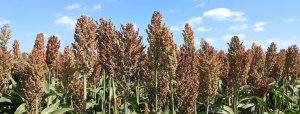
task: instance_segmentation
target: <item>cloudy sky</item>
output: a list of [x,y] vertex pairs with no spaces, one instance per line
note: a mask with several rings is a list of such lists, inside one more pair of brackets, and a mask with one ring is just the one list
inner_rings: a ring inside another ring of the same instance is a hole
[[299,46],[300,42],[300,13],[299,7],[300,1],[294,0],[283,1],[263,0],[253,0],[249,1],[237,0],[175,0],[122,0],[74,0],[70,1],[52,0],[45,1],[41,0],[28,0],[22,1],[18,0],[7,0],[1,1],[0,14],[0,25],[8,23],[12,31],[12,38],[9,42],[8,47],[10,50],[13,42],[16,38],[20,43],[21,52],[30,52],[33,46],[37,34],[42,32],[45,36],[45,43],[50,35],[57,35],[62,42],[60,51],[63,52],[64,47],[74,42],[75,25],[76,21],[82,14],[93,17],[99,21],[102,16],[107,22],[110,18],[119,31],[120,23],[124,25],[129,22],[134,23],[136,29],[140,28],[139,34],[143,36],[143,42],[148,46],[146,30],[151,21],[154,11],[159,11],[163,15],[163,20],[170,29],[174,36],[174,40],[179,45],[184,43],[182,32],[185,24],[188,23],[191,25],[194,32],[196,49],[200,49],[200,41],[202,37],[212,46],[217,50],[223,50],[228,53],[228,47],[227,42],[230,42],[231,37],[238,36],[243,43],[246,49],[251,48],[251,44],[255,42],[263,47],[265,52],[272,42],[276,42],[278,53],[282,49],[287,49],[289,45],[295,44]]

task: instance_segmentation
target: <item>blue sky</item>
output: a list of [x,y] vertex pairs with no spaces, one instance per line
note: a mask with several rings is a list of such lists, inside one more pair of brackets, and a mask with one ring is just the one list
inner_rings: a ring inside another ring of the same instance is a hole
[[2,0],[0,7],[0,25],[8,23],[12,31],[12,38],[9,42],[8,49],[11,49],[13,41],[17,38],[20,43],[21,52],[30,52],[33,46],[37,34],[43,32],[45,36],[45,42],[47,42],[49,35],[57,35],[62,41],[60,51],[63,52],[64,47],[74,42],[75,24],[77,19],[82,14],[93,17],[98,21],[102,17],[108,21],[110,17],[117,30],[119,30],[121,22],[124,25],[129,22],[133,22],[136,28],[140,28],[139,35],[142,35],[144,44],[148,46],[146,29],[151,20],[154,11],[159,11],[163,16],[162,20],[170,29],[174,36],[174,41],[179,45],[184,43],[182,32],[184,26],[187,22],[191,25],[194,32],[196,49],[200,49],[200,40],[203,38],[218,51],[221,49],[228,53],[228,47],[227,42],[230,42],[231,37],[237,35],[243,43],[246,49],[250,49],[253,42],[255,42],[263,47],[265,52],[272,42],[277,43],[277,53],[282,49],[287,49],[289,45],[296,44],[298,47],[300,43],[300,9],[299,7],[300,1],[296,0],[281,1],[267,0],[253,0],[249,1],[239,0],[165,0],[86,0],[51,0],[46,1],[42,0],[28,0],[24,1],[18,0]]

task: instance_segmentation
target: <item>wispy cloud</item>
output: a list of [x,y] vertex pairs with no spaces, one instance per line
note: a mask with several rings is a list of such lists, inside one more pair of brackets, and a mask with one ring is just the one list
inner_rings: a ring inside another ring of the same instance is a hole
[[63,26],[67,26],[67,30],[75,30],[75,23],[78,21],[75,19],[73,19],[66,16],[59,18],[54,21],[55,24],[62,24]]
[[0,16],[0,26],[2,26],[4,24],[10,23],[11,21],[4,18],[1,18]]
[[193,27],[198,24],[204,23],[203,22],[203,18],[201,17],[195,17],[193,18],[192,18],[186,21],[186,23],[188,23]]
[[201,27],[197,28],[196,32],[197,31],[211,31],[212,29],[212,27],[208,28]]
[[101,5],[99,3],[98,5],[94,5],[92,9],[90,10],[97,10],[101,8]]
[[257,27],[252,30],[256,31],[264,31],[264,28],[261,26],[265,26],[263,25],[267,24],[267,22],[258,22],[253,25],[253,27]]
[[254,26],[253,24],[253,27],[259,27],[264,25],[268,23],[266,22],[257,22],[257,24],[256,22]]
[[264,31],[264,28],[260,27],[257,27],[252,30],[256,31]]
[[243,34],[233,35],[227,34],[219,39],[224,40],[230,40],[232,37],[237,36],[240,38],[238,39],[244,39],[246,36]]
[[26,36],[30,36],[35,34],[33,33],[30,33],[26,34]]
[[59,38],[61,36],[58,34],[51,34],[43,33],[45,38],[45,42],[47,38],[47,42],[48,40],[48,38],[53,35]]
[[203,7],[205,4],[206,3],[202,3],[200,4],[193,7],[194,8]]
[[231,26],[227,29],[231,30],[235,30],[233,31],[240,30],[245,30],[248,26],[245,24],[238,26]]
[[179,31],[179,26],[174,26],[170,28],[170,30],[177,31]]
[[247,21],[247,19],[243,17],[242,16],[246,13],[242,12],[235,12],[228,10],[230,9],[224,8],[219,8],[211,10],[210,10],[203,13],[203,16],[209,17],[213,19],[213,20],[217,20],[222,21],[228,20],[229,17],[236,16],[236,18],[232,21]]
[[82,9],[86,10],[88,8],[84,7],[80,8],[80,5],[78,4],[74,4],[70,6],[67,6],[66,8],[67,10],[78,9]]
[[283,22],[291,22],[296,21],[296,19],[284,19]]

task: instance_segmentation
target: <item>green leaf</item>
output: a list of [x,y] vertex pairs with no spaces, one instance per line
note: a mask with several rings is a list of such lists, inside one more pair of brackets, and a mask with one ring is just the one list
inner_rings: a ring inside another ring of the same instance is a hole
[[42,114],[49,114],[55,110],[56,110],[60,103],[60,101],[58,100],[56,100],[56,103],[51,105],[51,106],[48,107],[44,109],[41,113]]
[[0,102],[7,102],[12,103],[11,99],[9,99],[5,97],[1,97],[0,100]]
[[43,101],[49,97],[57,94],[53,93],[48,93],[46,94],[42,97],[42,101]]
[[86,109],[88,109],[93,106],[95,105],[95,103],[87,102],[86,107]]
[[272,114],[271,113],[267,105],[264,100],[258,97],[254,96],[251,96],[256,98],[256,99],[261,105],[265,110],[266,112],[267,110],[268,114]]
[[[215,107],[211,110],[209,112],[219,113],[226,114],[234,114],[234,113],[231,107],[224,105],[220,105],[216,107]],[[200,113],[206,113],[206,109],[205,111],[201,111]]]
[[44,83],[43,89],[45,93],[49,93],[48,88],[48,82],[47,84],[45,80]]
[[25,103],[22,103],[17,109],[14,114],[22,114],[26,111],[25,108]]
[[64,114],[65,112],[72,111],[77,111],[80,109],[70,108],[61,108],[63,109],[59,109],[52,112],[49,114]]

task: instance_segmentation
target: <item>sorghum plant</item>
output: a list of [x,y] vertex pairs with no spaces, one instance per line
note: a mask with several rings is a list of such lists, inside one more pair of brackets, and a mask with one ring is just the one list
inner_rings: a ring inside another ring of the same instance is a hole
[[285,49],[281,49],[280,52],[275,54],[275,60],[273,68],[271,73],[272,77],[275,77],[273,78],[277,81],[284,78],[282,75],[284,67],[286,56],[286,51]]
[[[98,26],[96,31],[97,47],[98,61],[101,66],[102,70],[103,68],[102,72],[103,76],[102,75],[103,81],[103,85],[104,83],[103,89],[106,90],[105,87],[105,83],[106,76],[104,75],[110,75],[110,79],[113,74],[114,76],[115,71],[114,70],[116,62],[116,59],[113,54],[114,53],[113,44],[114,42],[116,45],[117,37],[117,32],[115,28],[115,26],[113,30],[113,24],[110,19],[109,22],[109,23],[105,20],[102,18],[100,18],[100,20],[101,24],[99,25],[97,20],[96,23]],[[104,97],[102,100],[102,108],[104,114],[105,112],[105,91],[104,93]],[[115,103],[116,105],[116,102]],[[116,110],[116,107],[115,108]]]
[[228,56],[229,66],[230,66],[228,74],[233,83],[233,91],[235,96],[233,108],[234,108],[234,113],[236,114],[237,112],[237,106],[238,96],[238,92],[241,87],[246,84],[246,81],[248,77],[248,73],[252,59],[251,57],[252,57],[251,49],[247,49],[249,50],[245,51],[245,47],[244,47],[241,42],[241,45],[238,36],[235,36],[231,38],[231,42],[226,44],[230,45],[229,46],[228,52]]
[[209,106],[209,105],[214,103],[214,98],[215,98],[218,87],[217,83],[218,83],[219,76],[221,73],[219,70],[222,64],[221,63],[219,60],[217,51],[211,46],[202,38],[201,41],[201,49],[199,49],[197,53],[198,55],[199,64],[197,65],[197,69],[199,73],[198,77],[199,85],[199,93],[200,93],[202,97],[201,100],[203,104],[207,107],[207,114],[208,114]]
[[194,107],[196,100],[197,94],[198,94],[197,90],[198,86],[198,82],[197,77],[196,79],[197,73],[196,66],[198,61],[196,61],[196,49],[194,45],[194,37],[193,33],[195,33],[191,30],[191,26],[188,24],[185,25],[185,30],[183,34],[185,43],[182,47],[180,45],[180,52],[178,56],[177,55],[178,65],[176,71],[176,78],[175,76],[174,80],[176,83],[174,87],[174,94],[175,100],[174,98],[175,105],[179,112],[179,113],[183,113],[190,114],[194,112]]
[[[58,37],[57,37],[53,35],[48,38],[48,42],[46,48],[47,48],[46,53],[46,62],[49,69],[48,82],[47,80],[48,84],[48,91],[50,92],[51,77],[54,76],[55,72],[56,68],[57,69],[59,62],[59,55],[60,41],[58,41]],[[47,99],[47,108],[50,105],[49,96]]]
[[297,83],[298,79],[298,75],[294,74],[298,72],[297,66],[296,66],[299,61],[298,59],[299,51],[298,47],[296,45],[292,45],[291,47],[290,45],[286,51],[286,61],[284,67],[285,80],[286,79],[287,79],[289,83],[289,78],[287,77],[291,76],[291,84],[290,82],[291,86],[293,83]]
[[3,24],[2,29],[1,27],[0,41],[1,39],[0,45],[5,46],[8,44],[8,40],[11,39],[11,32],[12,32],[10,28],[8,27],[10,27],[9,24]]
[[[247,78],[247,83],[252,86],[251,95],[252,96],[256,96],[262,98],[263,100],[265,96],[268,91],[269,85],[274,79],[275,78],[269,78],[269,72],[265,70],[265,63],[266,57],[261,46],[257,46],[254,42],[252,45],[252,55],[253,53],[252,62],[250,67],[250,71],[248,72],[249,76],[248,80]],[[255,98],[253,98],[252,101],[255,105],[255,107],[257,110],[260,106]]]
[[67,45],[64,50],[64,54],[59,58],[61,58],[59,66],[59,71],[61,75],[58,77],[59,81],[59,84],[58,89],[62,92],[65,97],[65,101],[66,99],[67,93],[70,92],[70,91],[73,86],[77,81],[78,76],[75,74],[77,71],[76,66],[75,68],[76,63],[76,59],[74,55],[72,45],[70,48],[69,45]]
[[48,71],[46,60],[45,52],[44,37],[43,33],[41,33],[37,35],[37,36],[34,47],[29,55],[28,60],[27,59],[28,64],[23,60],[21,64],[19,66],[17,72],[19,80],[21,83],[24,89],[23,90],[25,94],[25,101],[26,103],[25,108],[28,114],[39,113],[42,109],[42,107],[40,107],[40,103],[42,99],[41,96],[44,92],[43,89],[45,78],[44,74]]
[[19,46],[20,46],[18,40],[14,40],[13,47],[13,59],[21,60],[19,59],[21,59],[21,52]]
[[226,97],[230,97],[230,95],[232,95],[234,91],[233,90],[233,81],[228,74],[229,72],[229,68],[231,67],[229,67],[228,54],[225,54],[223,50],[219,50],[221,51],[218,54],[219,60],[221,63],[222,64],[220,70],[221,73],[220,76],[222,82],[222,86],[221,86],[224,93]]
[[0,46],[0,98],[1,98],[3,93],[7,90],[9,81],[11,77],[11,70],[13,66],[11,62],[10,62],[12,59],[10,52],[12,51],[7,51],[7,50],[6,46]]
[[87,83],[86,79],[91,75],[93,71],[93,67],[95,63],[95,59],[94,55],[96,47],[95,36],[96,38],[96,25],[93,21],[95,20],[93,19],[91,20],[89,16],[88,19],[86,15],[81,15],[81,18],[78,18],[77,20],[74,37],[75,41],[72,45],[74,49],[74,54],[76,57],[76,67],[78,72],[83,76],[84,96],[84,111],[86,114],[86,98],[87,100],[86,93],[86,81]]
[[145,53],[144,49],[146,48],[142,42],[141,43],[142,37],[143,36],[138,37],[139,29],[135,32],[133,23],[127,23],[126,27],[123,27],[125,26],[121,24],[121,29],[119,33],[117,39],[119,40],[114,40],[112,44],[113,44],[114,51],[113,55],[116,59],[116,65],[114,69],[118,72],[112,77],[117,81],[117,85],[121,87],[121,90],[124,90],[125,98],[125,110],[127,113],[128,109],[127,99],[131,96],[131,90],[132,90],[137,86],[138,82],[138,66],[145,57]]
[[275,63],[275,55],[277,52],[276,53],[277,48],[275,43],[273,41],[270,46],[267,50],[269,50],[264,54],[266,54],[265,67],[266,72],[270,72],[271,74],[272,70],[272,69]]
[[[159,112],[160,107],[157,102],[161,102],[158,98],[158,94],[157,78],[158,80],[157,74],[159,72],[161,76],[162,80],[158,81],[166,80],[167,81],[162,83],[169,83],[169,76],[173,76],[174,72],[175,71],[177,62],[175,52],[176,52],[172,33],[170,34],[169,28],[165,26],[165,22],[163,26],[161,26],[162,20],[162,14],[161,14],[157,11],[155,11],[151,19],[151,25],[149,24],[148,26],[149,32],[146,28],[146,31],[148,35],[147,39],[150,46],[147,51],[149,59],[150,59],[151,63],[150,63],[155,73],[155,79],[154,77],[155,83],[155,100],[151,102],[151,97],[150,92],[148,97],[150,102],[149,108],[152,110],[154,107],[150,104],[155,102],[155,113]],[[162,88],[164,87],[160,87],[158,88]],[[164,93],[163,91],[160,93]]]
[[57,67],[58,67],[59,61],[59,53],[60,43],[60,39],[58,42],[58,37],[53,35],[54,36],[50,36],[48,39],[46,54],[46,62],[49,69],[52,75],[53,74],[54,74]]

